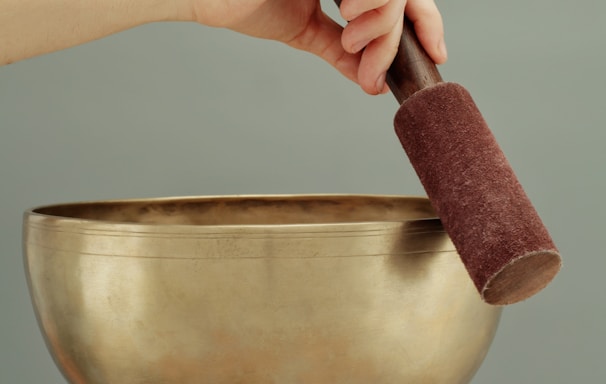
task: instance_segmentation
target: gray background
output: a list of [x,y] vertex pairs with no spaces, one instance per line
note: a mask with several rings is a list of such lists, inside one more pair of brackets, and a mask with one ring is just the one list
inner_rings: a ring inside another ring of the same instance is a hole
[[[215,30],[191,24],[166,23],[145,26],[89,44],[0,68],[0,256],[0,383],[64,383],[45,348],[30,305],[22,264],[20,238],[22,210],[35,205],[78,200],[208,194],[291,193],[373,193],[424,194],[394,134],[391,123],[397,106],[391,95],[370,98],[317,58],[272,42],[256,40],[223,30]],[[604,101],[604,1],[490,1],[455,0],[439,2],[445,20],[450,59],[441,69],[444,78],[468,87],[565,257],[564,269],[548,289],[529,300],[506,308],[496,339],[473,383],[597,383],[606,380],[604,271],[606,264],[603,252],[606,182],[603,165],[606,161]]]

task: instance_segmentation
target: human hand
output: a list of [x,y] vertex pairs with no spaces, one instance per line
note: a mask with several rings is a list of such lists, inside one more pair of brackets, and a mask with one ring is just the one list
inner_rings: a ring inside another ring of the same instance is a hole
[[413,23],[419,40],[431,58],[438,64],[445,62],[447,57],[443,36],[443,26],[440,14],[433,0],[343,0],[340,7],[341,16],[349,22],[344,29],[322,11],[319,0],[192,0],[192,19],[200,23],[210,26],[227,28],[250,36],[281,41],[295,48],[307,51],[324,59],[348,78],[358,83],[364,91],[370,94],[386,93],[388,89],[385,83],[385,74],[395,56],[402,32],[404,13]]
[[446,60],[441,17],[433,0],[343,0],[340,7],[341,15],[349,22],[344,29],[322,11],[319,0],[102,0],[89,3],[70,0],[0,0],[0,61],[1,65],[80,44],[146,23],[165,20],[195,21],[211,26],[228,28],[251,36],[276,40],[317,55],[327,61],[347,77],[359,83],[364,90],[371,94],[386,92],[385,73],[395,56],[402,31],[404,12],[413,23],[420,41],[432,59],[439,64]]

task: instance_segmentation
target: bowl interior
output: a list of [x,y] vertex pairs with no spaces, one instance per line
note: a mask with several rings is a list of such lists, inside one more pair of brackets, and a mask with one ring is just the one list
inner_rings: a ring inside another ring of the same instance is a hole
[[287,195],[283,196],[239,196],[195,197],[88,202],[54,205],[32,209],[32,214],[100,221],[148,224],[211,225],[283,225],[370,222],[397,222],[433,218],[437,217],[427,199],[420,197],[349,195],[314,195],[304,196]]

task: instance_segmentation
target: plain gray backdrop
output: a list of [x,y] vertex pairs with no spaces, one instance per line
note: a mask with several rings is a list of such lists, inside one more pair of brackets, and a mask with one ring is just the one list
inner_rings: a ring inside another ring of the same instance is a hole
[[[23,210],[36,205],[80,200],[189,195],[279,193],[350,193],[425,194],[394,134],[392,120],[398,106],[392,96],[369,97],[319,59],[274,42],[264,41],[192,24],[164,23],[144,26],[82,46],[0,67],[0,384],[65,383],[46,350],[29,300],[21,256],[21,219]],[[604,228],[606,185],[605,81],[604,2],[549,0],[526,1],[444,0],[438,2],[445,21],[450,59],[440,70],[446,80],[462,83],[471,93],[564,256],[564,269],[547,289],[527,301],[506,308],[496,338],[473,383],[597,383],[606,381],[605,285]],[[328,11],[335,16],[333,3],[324,1]]]

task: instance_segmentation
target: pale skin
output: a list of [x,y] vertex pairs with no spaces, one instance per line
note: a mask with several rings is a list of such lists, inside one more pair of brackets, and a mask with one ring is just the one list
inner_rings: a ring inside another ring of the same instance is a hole
[[182,21],[197,22],[208,26],[225,28],[254,37],[275,40],[319,56],[348,78],[356,82],[369,94],[386,93],[385,74],[395,55],[401,34],[404,14],[413,22],[420,41],[432,59],[438,64],[444,63],[447,57],[441,16],[433,0],[343,0],[340,9],[341,15],[347,22],[345,29],[323,13],[319,0],[0,0],[0,66],[35,56],[75,46],[144,24],[162,21]]

